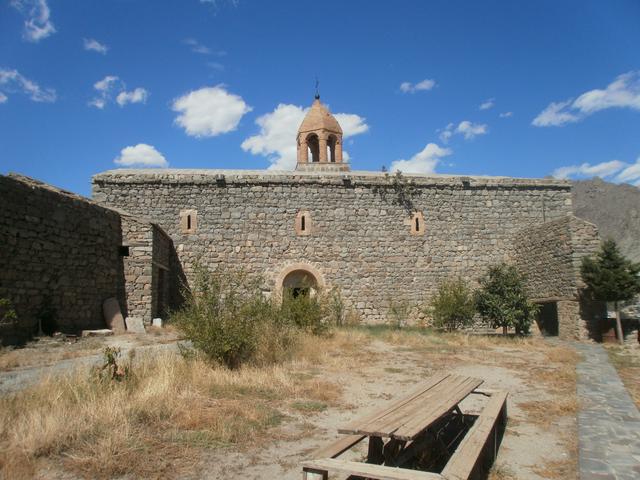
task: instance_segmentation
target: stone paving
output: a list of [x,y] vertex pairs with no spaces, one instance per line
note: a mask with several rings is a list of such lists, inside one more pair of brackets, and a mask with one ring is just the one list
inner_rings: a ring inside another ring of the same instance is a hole
[[612,479],[619,480],[636,480],[640,478],[640,413],[622,383],[614,368],[609,361],[607,353],[600,344],[574,344],[583,357],[577,368],[578,377],[577,385],[580,408],[578,415],[579,455],[580,480]]

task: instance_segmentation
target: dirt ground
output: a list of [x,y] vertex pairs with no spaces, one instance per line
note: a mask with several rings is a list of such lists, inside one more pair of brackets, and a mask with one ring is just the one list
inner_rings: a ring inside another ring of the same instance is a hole
[[[188,457],[175,459],[180,465],[171,470],[148,470],[148,478],[275,479],[301,479],[300,464],[311,452],[338,437],[337,428],[354,418],[380,407],[432,374],[443,372],[472,376],[484,380],[483,388],[508,390],[508,424],[491,479],[576,479],[577,458],[575,364],[578,357],[569,344],[534,338],[524,340],[460,335],[425,334],[421,332],[371,328],[337,331],[333,340],[323,341],[323,359],[316,361],[293,361],[285,367],[298,378],[314,378],[334,391],[330,401],[308,401],[297,399],[274,399],[272,407],[281,413],[271,428],[228,445],[193,447]],[[62,364],[67,368],[95,362],[96,354],[105,343],[113,343],[114,339],[90,339],[85,349],[80,346],[56,346],[47,351],[44,347],[29,361],[14,352],[0,352],[0,392],[15,390],[34,381],[43,373],[41,362],[50,369]],[[64,470],[64,460],[53,457],[40,464],[38,478],[80,478],[84,476]],[[132,338],[117,341],[123,346],[153,348],[154,343],[175,346],[173,334],[158,334],[140,339]],[[365,444],[351,456],[361,458]],[[21,365],[11,367],[5,354]],[[121,478],[137,478],[127,473]],[[65,359],[64,351],[73,353]]]

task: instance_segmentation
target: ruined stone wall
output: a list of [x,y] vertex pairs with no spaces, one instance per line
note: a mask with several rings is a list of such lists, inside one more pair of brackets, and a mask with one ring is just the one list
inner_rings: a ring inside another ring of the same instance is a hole
[[527,288],[529,296],[539,302],[557,302],[558,314],[559,337],[581,339],[596,335],[598,318],[602,315],[602,305],[589,301],[581,296],[581,291],[584,286],[580,274],[581,261],[584,256],[593,254],[599,248],[599,236],[595,225],[571,215],[539,225],[530,226],[516,233],[513,244],[513,258],[520,271],[527,276]]
[[[187,276],[196,258],[211,268],[222,266],[243,267],[250,273],[264,276],[268,289],[277,290],[276,280],[287,267],[296,264],[308,265],[317,271],[328,288],[339,288],[348,306],[356,309],[366,322],[386,321],[389,302],[424,305],[442,280],[457,274],[474,282],[490,265],[509,258],[514,234],[526,227],[569,215],[571,211],[570,185],[565,181],[478,177],[422,176],[406,175],[400,183],[380,173],[352,172],[348,174],[325,172],[274,173],[261,171],[161,170],[147,171],[117,170],[97,175],[93,180],[93,198],[102,204],[122,208],[135,215],[149,218],[170,235]],[[296,219],[300,211],[307,211],[309,230],[305,236],[296,231]],[[412,232],[412,209],[422,212],[425,224],[421,232]],[[181,212],[195,209],[194,231],[186,231]]]
[[176,286],[176,280],[170,269],[173,246],[171,239],[156,225],[146,220],[123,214],[122,219],[123,245],[128,247],[128,255],[122,257],[125,277],[126,300],[122,308],[124,315],[140,318],[147,325],[151,323],[152,318],[163,317],[167,307],[173,306],[172,298],[173,290]]
[[0,177],[0,298],[7,298],[14,304],[20,323],[14,328],[0,331],[5,341],[15,341],[13,337],[38,333],[38,319],[51,314],[61,330],[74,332],[82,329],[104,328],[102,302],[109,297],[123,298],[123,272],[118,250],[121,240],[120,217],[117,213],[97,205],[82,197],[46,185],[25,177],[12,175]]

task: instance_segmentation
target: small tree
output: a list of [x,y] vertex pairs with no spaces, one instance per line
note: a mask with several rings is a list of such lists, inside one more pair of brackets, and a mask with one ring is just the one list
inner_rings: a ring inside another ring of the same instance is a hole
[[430,303],[431,311],[433,318],[434,326],[444,328],[448,331],[452,331],[471,324],[476,310],[472,292],[461,278],[444,281],[439,285],[437,294],[433,298]]
[[606,240],[602,244],[599,252],[593,257],[582,257],[581,274],[586,286],[586,292],[593,300],[613,302],[616,315],[616,325],[617,335],[620,343],[624,343],[619,308],[619,302],[629,301],[640,292],[640,264],[632,262],[621,254],[614,240]]
[[505,336],[509,327],[515,328],[517,334],[527,334],[534,317],[539,307],[528,300],[524,286],[524,278],[518,271],[515,266],[504,264],[490,267],[488,272],[480,281],[481,288],[476,291],[475,300],[477,310],[487,322],[491,324],[493,328],[502,327]]

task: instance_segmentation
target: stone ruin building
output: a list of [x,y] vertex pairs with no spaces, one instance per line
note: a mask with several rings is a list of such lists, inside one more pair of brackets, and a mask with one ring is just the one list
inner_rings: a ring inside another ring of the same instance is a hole
[[181,284],[188,282],[195,260],[210,268],[236,266],[265,279],[265,293],[278,297],[287,288],[338,289],[348,309],[364,322],[387,322],[391,302],[417,307],[427,303],[441,281],[458,275],[474,284],[489,266],[503,261],[514,263],[527,275],[529,293],[541,306],[540,323],[546,332],[577,340],[595,334],[589,329],[598,313],[580,294],[579,259],[599,246],[597,227],[572,215],[571,183],[562,180],[442,175],[392,174],[381,172],[351,171],[342,154],[342,128],[317,97],[297,134],[297,166],[295,171],[154,169],[117,169],[94,175],[92,201],[16,174],[0,177],[0,261],[0,297],[12,300],[20,320],[12,330],[5,326],[4,338],[37,331],[41,317],[55,311],[58,329],[70,331],[105,327],[101,308],[105,298],[116,297],[125,316],[141,318],[147,324],[179,305]]

